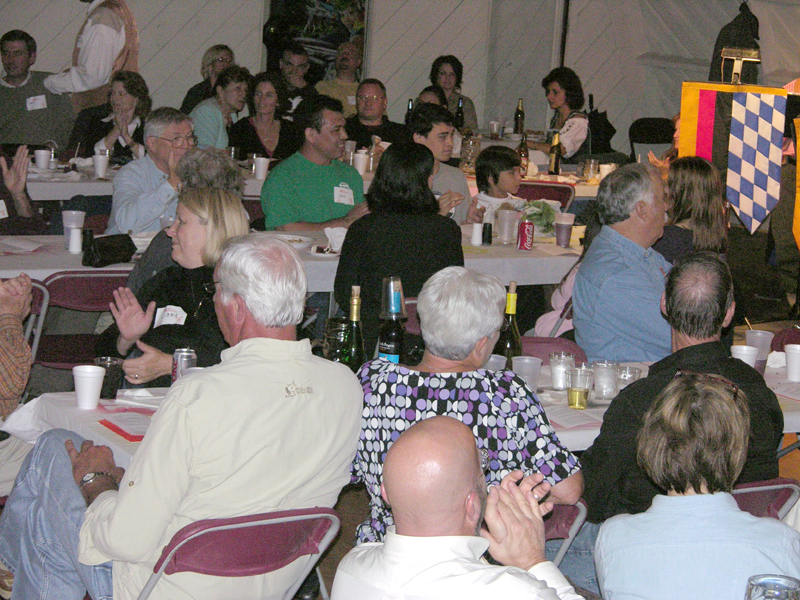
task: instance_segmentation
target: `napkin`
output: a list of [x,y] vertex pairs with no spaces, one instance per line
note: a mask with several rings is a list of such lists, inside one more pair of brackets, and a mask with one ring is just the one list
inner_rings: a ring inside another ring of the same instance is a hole
[[36,416],[35,408],[40,398],[35,398],[18,408],[8,416],[0,428],[4,431],[28,443],[33,444],[41,434],[52,428]]
[[338,227],[331,228],[329,227],[324,228],[324,232],[328,240],[331,250],[336,253],[340,252],[348,228]]
[[770,368],[781,368],[786,367],[786,361],[785,352],[770,352],[768,356],[767,362],[766,366]]
[[88,167],[92,167],[94,163],[92,157],[83,158],[76,157],[68,160],[69,164],[75,164],[79,168],[84,167],[84,168]]

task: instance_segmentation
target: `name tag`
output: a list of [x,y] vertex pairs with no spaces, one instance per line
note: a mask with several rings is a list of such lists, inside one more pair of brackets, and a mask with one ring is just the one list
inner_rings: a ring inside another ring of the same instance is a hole
[[347,98],[348,104],[352,106],[355,106],[356,104],[356,96],[352,96],[348,95]]
[[165,307],[157,309],[154,323],[154,327],[158,327],[162,325],[183,325],[187,317],[187,314],[181,307],[169,305]]
[[0,219],[4,219],[8,217],[9,216],[6,205],[5,201],[1,200],[0,201]]
[[26,98],[26,107],[28,111],[39,110],[47,108],[47,104],[45,95],[40,95]]
[[348,205],[353,206],[354,204],[354,196],[352,190],[347,183],[343,182],[338,186],[334,188],[334,202]]

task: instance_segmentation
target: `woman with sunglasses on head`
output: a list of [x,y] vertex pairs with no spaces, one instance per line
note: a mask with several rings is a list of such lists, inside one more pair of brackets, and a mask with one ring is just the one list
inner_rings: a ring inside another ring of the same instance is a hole
[[147,281],[136,296],[127,288],[118,288],[109,307],[116,322],[105,331],[98,344],[98,356],[127,356],[123,366],[127,381],[132,384],[146,384],[150,387],[169,387],[173,352],[179,348],[192,348],[197,354],[197,366],[209,366],[219,362],[221,350],[227,347],[218,325],[213,302],[214,289],[213,276],[214,267],[226,240],[249,232],[248,218],[240,199],[233,193],[211,188],[188,189],[180,195],[175,223],[166,231],[172,241],[172,259],[178,264],[162,271]]
[[201,73],[203,81],[195,85],[188,90],[180,108],[181,112],[188,115],[202,101],[214,96],[216,80],[220,73],[230,66],[235,64],[234,52],[227,45],[219,44],[211,47],[206,50],[201,60]]

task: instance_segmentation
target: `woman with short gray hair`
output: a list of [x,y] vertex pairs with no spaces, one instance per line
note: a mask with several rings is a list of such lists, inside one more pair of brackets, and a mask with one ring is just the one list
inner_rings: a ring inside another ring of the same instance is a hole
[[417,300],[421,329],[426,348],[421,363],[412,367],[394,363],[382,358],[366,363],[358,374],[364,393],[365,406],[362,415],[362,432],[354,465],[354,479],[365,481],[370,496],[371,516],[357,528],[360,541],[381,541],[388,526],[392,525],[391,510],[381,501],[380,488],[383,459],[390,444],[415,422],[437,415],[451,416],[467,424],[476,435],[478,447],[487,454],[487,482],[496,484],[510,471],[518,469],[527,474],[539,471],[552,486],[549,499],[555,503],[574,504],[582,496],[583,480],[577,458],[560,443],[534,392],[512,371],[491,371],[482,367],[493,351],[503,320],[505,289],[495,277],[457,267],[448,267],[437,272],[424,285]]

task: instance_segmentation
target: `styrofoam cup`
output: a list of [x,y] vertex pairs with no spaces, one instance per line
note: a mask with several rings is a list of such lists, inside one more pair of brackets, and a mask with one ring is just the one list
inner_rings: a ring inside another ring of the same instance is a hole
[[84,225],[85,215],[85,211],[65,210],[62,214],[63,229],[65,242],[65,248],[69,250],[69,246],[71,231],[73,229],[82,229]]
[[258,180],[262,180],[266,179],[270,159],[263,157],[256,157],[254,160],[254,177]]
[[800,382],[800,345],[796,344],[787,344],[784,349],[786,361],[787,377],[788,381],[793,382]]
[[731,347],[731,356],[741,360],[750,366],[754,368],[758,353],[758,349],[756,347],[747,345],[735,345]]
[[95,177],[98,179],[105,178],[105,177],[109,163],[109,158],[108,154],[103,155],[99,154],[95,154],[93,157],[93,162]]
[[35,163],[36,167],[40,169],[48,169],[51,156],[51,150],[47,149],[47,150],[34,150]]
[[353,165],[359,173],[363,176],[366,172],[369,158],[366,153],[357,152],[353,156]]
[[105,374],[105,368],[94,365],[79,365],[72,368],[78,408],[87,410],[91,410],[97,408]]
[[529,356],[517,356],[512,358],[512,370],[527,383],[530,389],[535,392],[537,388],[542,361],[540,358]]

